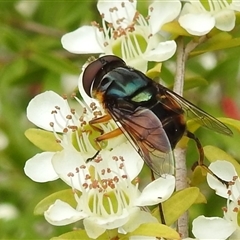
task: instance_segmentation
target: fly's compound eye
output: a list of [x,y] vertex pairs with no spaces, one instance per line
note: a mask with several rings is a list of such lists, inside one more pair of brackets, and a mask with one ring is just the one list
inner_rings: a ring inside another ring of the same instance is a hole
[[93,97],[91,95],[91,90],[94,83],[96,77],[99,72],[104,70],[104,67],[108,64],[112,63],[113,62],[117,62],[121,65],[125,65],[125,62],[120,58],[116,56],[112,55],[106,55],[94,61],[87,66],[83,74],[83,80],[82,78],[83,87],[86,93],[89,97]]

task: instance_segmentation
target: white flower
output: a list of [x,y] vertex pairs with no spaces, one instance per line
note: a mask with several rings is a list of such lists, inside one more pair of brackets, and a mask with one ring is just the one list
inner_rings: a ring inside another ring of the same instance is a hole
[[179,22],[181,26],[187,30],[190,34],[200,36],[204,35],[211,31],[215,27],[220,30],[225,31],[230,31],[234,28],[235,24],[236,17],[234,11],[240,11],[240,2],[237,0],[228,1],[226,0],[210,0],[206,1],[194,0],[188,0],[183,7],[182,11],[179,18]]
[[[101,110],[95,104],[91,105],[92,109],[88,109],[76,98],[75,98],[78,102],[77,109],[70,108],[70,107],[66,99],[51,91],[47,91],[38,95],[31,100],[27,108],[27,116],[29,120],[37,126],[48,131],[52,131],[55,136],[56,140],[63,149],[75,149],[81,153],[82,157],[85,161],[96,153],[98,149],[93,146],[94,139],[90,139],[92,131],[86,128],[89,120],[102,114]],[[43,152],[36,155],[27,161],[24,168],[25,174],[33,180],[39,182],[53,181],[59,177],[56,173],[52,165],[52,159],[57,152]],[[108,142],[107,148],[111,149],[115,146],[127,141],[124,136],[120,136]],[[112,131],[117,127],[112,119],[109,123],[99,124],[104,132]],[[142,162],[141,158],[135,153],[139,161]],[[128,145],[131,147],[131,143],[125,143]],[[129,150],[135,152],[133,149]]]
[[211,174],[207,174],[207,180],[208,184],[211,188],[215,190],[216,194],[227,199],[229,199],[233,201],[237,201],[240,197],[240,181],[237,173],[233,165],[229,162],[222,160],[218,160],[210,164],[209,169],[216,175],[224,181],[232,183],[228,188],[213,176]]
[[149,16],[147,21],[136,9],[136,0],[109,1],[99,0],[97,6],[99,12],[102,18],[102,28],[94,21],[91,26],[83,26],[72,32],[65,34],[62,38],[62,44],[65,49],[73,53],[82,54],[97,54],[113,54],[123,58],[126,63],[144,72],[147,70],[147,61],[164,61],[173,56],[176,50],[176,43],[172,40],[166,40],[166,36],[159,31],[164,24],[172,21],[179,15],[181,8],[181,3],[179,0],[169,1],[154,1],[149,7]]
[[222,183],[210,174],[207,175],[207,180],[210,187],[215,190],[217,195],[227,198],[227,207],[223,209],[224,211],[224,218],[216,217],[210,217],[200,216],[196,218],[193,222],[193,227],[192,231],[195,237],[199,240],[207,240],[214,239],[218,240],[233,239],[238,239],[240,235],[240,230],[237,219],[239,210],[240,190],[240,182],[236,172],[233,165],[226,161],[221,161],[219,160],[215,162],[210,164],[209,169],[220,178],[225,181],[230,183],[228,187]]
[[164,201],[173,193],[175,186],[175,178],[170,175],[163,176],[151,183],[140,193],[138,189],[138,181],[135,186],[132,181],[137,175],[141,168],[136,165],[136,160],[131,155],[129,151],[124,158],[122,153],[120,157],[114,156],[110,161],[109,152],[102,150],[96,160],[86,164],[81,158],[80,152],[69,150],[71,151],[63,151],[55,155],[53,159],[53,165],[56,171],[62,179],[74,189],[81,191],[81,195],[74,194],[77,204],[76,208],[71,207],[68,203],[58,200],[44,213],[46,220],[51,224],[59,226],[69,224],[82,219],[86,232],[90,238],[96,238],[106,231],[106,229],[114,229],[118,228],[120,232],[130,232],[136,229],[141,224],[147,222],[158,222],[149,212],[142,211],[138,206],[153,205]]
[[200,240],[224,240],[228,238],[234,231],[235,229],[231,222],[219,217],[208,217],[200,216],[193,220],[193,227],[192,231],[195,237]]
[[234,166],[230,163],[226,161],[222,161],[218,160],[210,164],[209,169],[221,179],[230,183],[228,187],[222,183],[210,174],[207,174],[207,180],[210,187],[215,190],[217,195],[221,196],[227,199],[227,206],[223,210],[224,216],[223,218],[217,217],[208,217],[200,216],[193,221],[193,232],[194,236],[201,240],[202,239],[215,239],[222,240],[226,239],[230,236],[232,236],[228,239],[239,237],[240,229],[238,225],[238,218],[240,195],[240,181],[235,170]]

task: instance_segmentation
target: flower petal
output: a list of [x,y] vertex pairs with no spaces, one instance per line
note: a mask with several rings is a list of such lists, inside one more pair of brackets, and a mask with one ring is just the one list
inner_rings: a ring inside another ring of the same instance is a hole
[[193,35],[200,36],[207,34],[215,25],[215,19],[211,14],[206,12],[207,13],[190,13],[183,15],[179,17],[179,24],[189,33]]
[[87,233],[90,238],[95,239],[99,237],[100,235],[104,233],[106,229],[100,226],[96,223],[90,219],[86,218],[83,221],[84,226]]
[[234,167],[230,162],[223,160],[218,160],[210,164],[209,169],[214,172],[217,176],[226,181],[232,181],[233,177],[233,176],[237,176],[237,173]]
[[[75,150],[76,149],[68,149],[66,148],[60,152],[56,153],[52,159],[52,163],[55,170],[59,177],[70,186],[81,191],[82,191],[82,187],[80,182],[81,181],[83,184],[85,176],[82,172],[76,173],[76,168],[78,168],[85,163],[83,155]],[[73,174],[73,176],[69,177],[69,173]],[[80,181],[79,182],[79,177],[80,179]]]
[[[50,126],[50,122],[53,122],[55,131],[60,132],[66,127],[66,121],[67,121],[65,117],[69,114],[70,114],[70,109],[66,101],[60,96],[54,92],[52,91],[46,91],[36,96],[32,99],[28,105],[27,110],[27,118],[33,123],[37,126],[46,130],[51,131],[52,131],[52,127]],[[52,114],[52,111],[56,111],[56,106],[60,108],[61,114],[57,113],[58,114]]]
[[195,237],[196,237],[203,240],[213,239],[222,240],[226,239],[234,232],[235,228],[234,224],[231,222],[229,222],[222,218],[216,217],[208,217],[200,216],[193,220],[193,227],[192,231]]
[[224,9],[218,12],[214,15],[216,23],[215,24],[216,28],[217,28],[223,31],[230,31],[234,28],[235,24],[236,17],[234,11],[229,9]]
[[57,226],[61,226],[73,223],[86,217],[87,217],[87,214],[83,212],[78,211],[73,208],[68,204],[67,203],[60,200],[56,200],[56,202],[48,208],[48,210],[44,212],[45,219],[51,224]]
[[122,233],[127,234],[125,233],[131,232],[138,228],[141,224],[146,223],[157,222],[159,221],[148,212],[142,211],[141,212],[140,208],[136,207],[130,209],[130,217],[128,221],[125,225],[123,225],[121,229],[119,229]]
[[[233,177],[237,176],[237,174],[233,165],[230,163],[226,161],[222,160],[218,160],[210,164],[209,169],[220,178],[223,180],[228,182],[233,180]],[[216,194],[225,198],[227,198],[229,197],[228,190],[225,185],[224,185],[218,180],[210,174],[207,174],[207,181],[210,187],[216,191]],[[235,185],[233,185],[231,190],[233,193],[234,194],[237,190],[235,189]]]
[[232,0],[232,3],[230,4],[230,8],[236,11],[240,11],[240,4],[239,0]]
[[100,53],[104,52],[103,48],[104,38],[103,33],[99,31],[100,30],[96,27],[90,26],[82,26],[74,31],[66,34],[62,36],[61,41],[62,44],[65,49],[70,52],[78,54]]
[[181,9],[181,2],[178,0],[172,0],[170,1],[154,1],[149,7],[149,13],[148,13],[150,17],[149,22],[151,29],[151,33],[154,34],[158,32],[165,23],[173,21],[179,14]]
[[164,175],[147,185],[143,190],[140,196],[135,200],[134,205],[137,206],[149,206],[157,204],[161,202],[163,202],[169,198],[173,192],[175,187],[175,177],[171,175]]
[[[234,200],[235,201],[232,201],[228,203],[227,202],[227,206],[226,211],[222,212],[224,213],[224,217],[223,218],[228,221],[233,223],[237,228],[238,226],[238,212],[235,210],[238,209],[239,205],[236,197]],[[239,192],[237,196],[239,197]]]
[[234,232],[229,238],[229,240],[239,240],[240,238],[240,228],[237,228]]
[[[151,49],[147,49],[143,56],[145,60],[152,61],[161,62],[166,60],[172,57],[174,54],[176,50],[177,45],[176,45],[175,41],[172,40],[172,41],[159,42],[158,45]],[[149,44],[151,44],[150,42]]]
[[128,221],[129,217],[129,213],[126,209],[122,209],[122,213],[120,215],[118,214],[112,214],[107,216],[95,217],[89,217],[86,221],[90,222],[91,221],[93,222],[99,226],[103,227],[105,229],[114,229],[119,227],[123,225]]
[[156,237],[149,236],[135,235],[134,236],[130,236],[129,239],[130,240],[156,240]]
[[142,56],[137,56],[139,57],[133,58],[124,59],[127,65],[130,66],[134,67],[135,69],[139,70],[144,73],[148,72],[147,71],[148,62],[147,60],[142,58]]
[[54,169],[51,161],[53,156],[54,156],[55,152],[42,152],[44,153],[37,154],[33,157],[28,160],[25,165],[24,170],[25,174],[34,181],[39,182],[45,182],[52,181],[58,179],[58,176]]
[[[111,158],[114,156],[120,157],[121,156],[125,160],[124,163],[126,171],[128,176],[130,180],[133,180],[140,172],[143,166],[144,162],[140,156],[132,146],[129,142],[125,142],[116,147],[111,151],[106,151],[102,150],[102,152],[100,154],[104,160],[105,159]],[[110,160],[108,162],[109,168],[114,169],[116,166],[115,162]],[[126,173],[123,172],[123,174],[127,174]]]
[[[135,15],[136,11],[136,7],[137,1],[135,0],[131,1],[127,0],[115,1],[103,0],[99,0],[97,4],[97,7],[100,14],[104,16],[104,20],[108,22],[108,23],[112,23],[114,28],[116,29],[120,26],[124,28],[126,28],[132,21]],[[121,19],[123,21],[118,21]]]

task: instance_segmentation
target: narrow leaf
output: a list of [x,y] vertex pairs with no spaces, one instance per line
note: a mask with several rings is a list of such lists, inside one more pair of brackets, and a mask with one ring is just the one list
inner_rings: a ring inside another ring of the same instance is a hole
[[194,77],[193,77],[185,79],[184,84],[184,90],[192,89],[193,88],[202,86],[206,86],[208,85],[208,81],[205,78],[198,76]]
[[[226,124],[230,125],[234,127],[238,130],[240,131],[240,121],[228,118],[223,118],[219,117],[215,119],[217,119],[222,122]],[[201,124],[197,121],[193,119],[191,119],[187,121],[187,127],[188,131],[189,131],[193,133],[200,127],[201,127]],[[187,146],[189,140],[190,139],[184,136],[183,137],[178,144],[178,146],[183,148]]]
[[[42,215],[49,207],[50,206],[58,199],[59,199],[69,204],[73,207],[75,208],[77,205],[76,201],[74,197],[74,193],[73,193],[72,189],[66,189],[68,190],[63,190],[52,194],[45,198],[37,204],[34,210],[34,214],[37,215]],[[77,193],[80,194],[80,193],[81,192]]]
[[191,207],[191,205],[195,203],[199,196],[199,188],[195,187],[191,187],[177,192],[173,195],[168,200],[163,203],[163,210],[165,219],[168,226],[172,224],[186,211]]
[[44,151],[51,151],[53,152],[62,150],[62,147],[56,142],[56,138],[52,132],[49,132],[41,129],[31,128],[25,131],[25,135],[28,139],[30,141],[36,146],[39,148]]
[[47,53],[39,52],[35,52],[37,53],[32,53],[31,58],[31,60],[41,66],[57,73],[64,73],[68,72],[69,73],[77,74],[79,73],[79,69],[76,67],[69,61],[65,59],[60,58],[59,56],[55,55],[52,53],[51,52]]
[[217,160],[225,160],[233,164],[239,176],[240,176],[240,166],[238,162],[231,156],[224,151],[214,146],[208,145],[203,148],[204,149],[204,153],[207,159],[211,162],[213,162]]
[[162,26],[161,29],[162,30],[173,34],[177,36],[180,35],[186,36],[190,36],[190,35],[185,29],[181,27],[178,21],[174,21],[167,23]]
[[239,227],[240,225],[240,211],[238,211],[237,216],[237,223]]
[[233,127],[240,132],[240,121],[235,119],[229,118],[225,118],[221,117],[223,118],[217,118],[224,123]]
[[152,68],[148,70],[146,74],[148,77],[152,79],[160,77],[159,76],[161,71],[162,63],[159,63],[157,64]]
[[[199,76],[194,76],[196,77],[190,77],[185,79],[184,84],[184,90],[188,90],[196,87],[206,86],[208,85],[208,81],[204,78]],[[173,89],[173,85],[169,85],[168,88]]]
[[3,84],[10,85],[12,82],[21,81],[23,80],[21,79],[26,73],[27,66],[26,61],[22,58],[17,58],[15,59],[6,65],[4,66],[6,67],[1,68],[1,83]]
[[180,239],[180,236],[178,232],[177,232],[173,229],[165,225],[158,223],[145,223],[141,225],[140,226],[140,227],[134,231],[125,235],[121,238],[119,239],[124,240],[128,240],[130,236],[149,236],[161,238],[174,239]]
[[[65,233],[57,237],[54,237],[50,239],[52,240],[78,240],[82,239],[86,240],[90,240],[92,238],[89,238],[85,230],[75,230],[77,231],[73,231]],[[99,237],[98,239],[100,239]],[[106,237],[105,239],[107,239]]]
[[206,181],[206,177],[207,173],[205,169],[204,169],[200,166],[199,165],[195,167],[193,172],[191,182],[191,186],[197,186],[205,181]]
[[200,192],[199,193],[199,194],[195,202],[193,203],[196,204],[202,204],[202,203],[206,204],[207,202],[207,200],[205,196]]
[[236,47],[240,46],[240,38],[232,38],[232,37],[229,33],[223,32],[219,32],[221,33],[216,34],[211,38],[209,40],[202,44],[192,52],[191,51],[190,56],[194,56],[207,52],[220,50],[229,48]]

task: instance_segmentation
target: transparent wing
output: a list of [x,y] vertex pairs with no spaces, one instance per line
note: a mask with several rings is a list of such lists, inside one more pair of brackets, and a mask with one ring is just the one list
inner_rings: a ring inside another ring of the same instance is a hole
[[223,123],[204,111],[199,108],[182,97],[170,90],[160,85],[159,86],[159,91],[161,91],[161,88],[164,89],[165,94],[165,98],[161,98],[161,93],[159,99],[164,105],[164,99],[167,98],[173,98],[177,104],[179,104],[185,113],[188,119],[192,119],[193,120],[199,124],[209,129],[219,133],[227,135],[231,135],[233,134],[231,130],[224,124]]
[[139,153],[142,157],[145,162],[151,169],[154,173],[160,176],[167,173],[172,175],[174,172],[174,158],[170,143],[163,127],[160,120],[158,119],[152,111],[148,109],[138,108],[134,113],[130,114],[125,114],[121,113],[118,109],[112,109],[112,114],[114,119],[120,123],[122,127],[126,132],[124,132],[128,139],[132,140],[137,148]]

